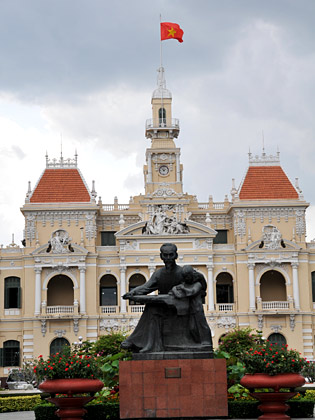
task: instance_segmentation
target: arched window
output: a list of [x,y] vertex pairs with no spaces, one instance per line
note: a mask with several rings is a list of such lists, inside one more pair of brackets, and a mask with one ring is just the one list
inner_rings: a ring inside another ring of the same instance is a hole
[[234,303],[233,282],[232,276],[229,273],[223,272],[217,276],[216,281],[216,302],[219,303]]
[[311,273],[312,285],[312,301],[315,302],[315,271]]
[[287,344],[285,337],[282,334],[278,333],[272,333],[268,338],[268,339],[273,345],[277,345],[282,346]]
[[69,306],[73,305],[74,299],[74,295],[73,282],[68,276],[64,275],[57,275],[50,279],[48,284],[47,297],[47,306],[69,305]]
[[285,301],[287,300],[285,280],[282,274],[275,270],[269,270],[262,275],[260,283],[260,294],[262,301]]
[[116,279],[113,275],[109,274],[106,274],[101,278],[100,283],[100,306],[116,306],[117,304],[117,283]]
[[[135,274],[133,274],[129,279],[129,291],[130,291],[136,287],[141,285],[145,283],[146,281],[145,277],[141,274],[137,273]],[[132,305],[136,304],[136,303],[132,301],[128,301],[131,302],[128,304]]]
[[4,307],[5,309],[14,308],[21,308],[21,295],[20,278],[16,277],[6,277],[5,280],[4,302]]
[[159,125],[160,127],[164,127],[166,124],[166,113],[165,108],[160,108],[159,111]]
[[3,343],[2,356],[2,366],[7,367],[11,367],[20,366],[20,345],[19,341],[13,340],[8,340]]
[[64,338],[60,337],[62,338],[57,338],[52,341],[50,345],[50,356],[55,354],[61,352],[64,346],[66,345],[70,346],[70,344],[68,340]]

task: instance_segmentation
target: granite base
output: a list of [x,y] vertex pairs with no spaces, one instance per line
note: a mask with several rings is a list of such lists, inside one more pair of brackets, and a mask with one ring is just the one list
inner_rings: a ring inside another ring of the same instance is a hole
[[154,360],[136,360],[120,362],[119,382],[120,386],[120,419],[171,418],[181,418],[185,419],[196,418],[224,417],[228,415],[226,365],[224,359],[158,359]]

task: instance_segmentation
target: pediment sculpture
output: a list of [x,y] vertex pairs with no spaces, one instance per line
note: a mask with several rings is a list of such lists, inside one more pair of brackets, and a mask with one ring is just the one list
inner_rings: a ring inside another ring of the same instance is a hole
[[186,223],[178,221],[177,215],[174,210],[172,215],[167,214],[167,210],[171,210],[166,206],[162,205],[156,207],[151,216],[149,221],[145,225],[142,231],[143,235],[176,234],[185,234],[189,233],[189,228]]
[[69,236],[68,232],[62,229],[60,229],[53,232],[50,239],[47,244],[49,244],[47,249],[46,252],[50,252],[54,254],[67,253],[74,252],[74,251],[71,245],[71,239]]

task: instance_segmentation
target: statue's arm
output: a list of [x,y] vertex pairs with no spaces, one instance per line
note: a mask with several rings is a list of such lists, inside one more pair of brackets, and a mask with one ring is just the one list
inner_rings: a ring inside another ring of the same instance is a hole
[[138,295],[146,295],[158,289],[157,276],[155,271],[151,277],[148,282],[142,285],[135,288],[131,291],[122,296],[125,299],[129,299],[133,297],[131,296]]
[[190,297],[198,295],[203,288],[201,284],[202,283],[196,282],[190,287],[184,287],[181,289],[185,292],[185,296],[187,297]]

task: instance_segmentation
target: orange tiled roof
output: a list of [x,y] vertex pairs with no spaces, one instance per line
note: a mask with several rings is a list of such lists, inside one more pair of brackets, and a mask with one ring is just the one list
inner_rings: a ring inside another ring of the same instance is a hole
[[65,202],[90,202],[91,197],[78,170],[79,169],[67,169],[64,168],[60,169],[46,169],[39,181],[30,199],[30,203],[42,203]]
[[259,199],[273,200],[280,199],[298,199],[298,194],[283,170],[280,166],[250,166],[246,175],[239,194],[239,198],[244,200]]

